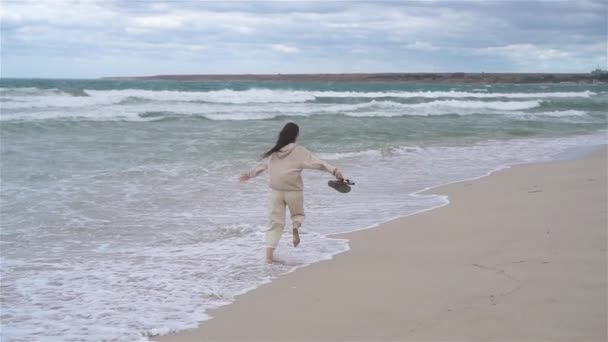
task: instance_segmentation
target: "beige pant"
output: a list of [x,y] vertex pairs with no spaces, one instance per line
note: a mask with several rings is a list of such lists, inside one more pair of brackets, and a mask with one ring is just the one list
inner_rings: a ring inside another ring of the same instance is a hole
[[273,189],[270,198],[270,228],[266,233],[266,246],[269,248],[276,248],[281,237],[285,226],[286,207],[288,206],[292,222],[294,228],[298,228],[302,225],[304,218],[303,195],[303,191],[279,191]]

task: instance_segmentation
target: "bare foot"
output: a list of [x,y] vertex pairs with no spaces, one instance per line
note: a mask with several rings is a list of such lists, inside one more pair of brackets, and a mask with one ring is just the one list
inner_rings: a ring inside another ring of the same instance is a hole
[[294,247],[297,247],[299,245],[300,241],[299,233],[297,228],[294,228],[293,231],[293,243]]

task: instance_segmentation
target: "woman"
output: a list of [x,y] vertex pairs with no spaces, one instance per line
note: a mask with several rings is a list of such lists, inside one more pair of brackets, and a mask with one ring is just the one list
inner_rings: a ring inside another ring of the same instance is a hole
[[304,220],[303,195],[303,184],[301,173],[304,169],[313,169],[326,171],[335,176],[341,182],[345,178],[337,168],[317,158],[305,148],[296,144],[300,128],[294,123],[290,122],[285,125],[281,131],[275,146],[263,155],[263,159],[250,171],[241,175],[240,180],[245,181],[257,176],[267,169],[270,176],[270,186],[272,190],[270,198],[270,228],[266,233],[266,261],[272,264],[274,252],[282,235],[285,224],[286,207],[288,206],[293,226],[293,244],[295,248],[300,243],[299,230]]

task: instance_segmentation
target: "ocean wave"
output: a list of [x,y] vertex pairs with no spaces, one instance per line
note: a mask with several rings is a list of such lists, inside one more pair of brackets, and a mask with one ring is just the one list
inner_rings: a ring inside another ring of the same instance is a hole
[[108,90],[104,91],[96,90],[85,90],[90,95],[96,97],[105,98],[110,102],[116,102],[128,97],[133,97],[150,100],[159,101],[196,102],[241,104],[258,103],[286,103],[315,101],[315,97],[312,92],[300,91],[278,90],[264,89],[262,88],[239,91],[228,89],[201,92],[187,91],[155,91],[134,89],[120,90]]
[[373,100],[369,102],[354,104],[333,105],[325,108],[326,111],[344,112],[355,111],[363,109],[383,108],[406,109],[416,109],[439,108],[445,109],[445,113],[450,113],[449,109],[478,109],[501,110],[521,110],[534,108],[540,106],[542,101],[538,100],[524,101],[481,101],[459,100],[436,100],[428,102],[416,103],[411,104],[392,101],[385,101]]
[[507,114],[511,111],[519,111],[539,107],[543,102],[539,100],[527,101],[472,101],[450,100],[437,100],[435,101],[413,104],[406,104],[389,101],[373,101],[369,103],[354,105],[350,106],[351,110],[338,111],[345,115],[355,117],[384,117],[407,116],[426,116],[449,115],[463,115],[480,114],[480,110],[489,114]]
[[561,117],[582,116],[586,116],[587,112],[579,110],[564,110],[562,111],[549,111],[543,112],[523,113],[526,115],[542,116]]
[[556,118],[579,117],[589,116],[588,112],[577,110],[549,111],[535,112],[528,112],[516,110],[505,110],[482,113],[473,110],[466,112],[455,112],[451,113],[441,112],[428,112],[406,113],[390,112],[382,111],[358,113],[346,113],[345,116],[360,117],[388,117],[411,116],[449,116],[453,115],[457,116],[468,115],[501,115],[508,116],[533,117],[551,117]]
[[321,159],[330,160],[353,159],[360,158],[372,158],[385,157],[404,154],[411,153],[419,152],[423,150],[421,147],[415,146],[398,146],[394,147],[390,147],[375,149],[370,149],[358,151],[346,152],[320,153],[317,154]]
[[[29,120],[71,118],[79,117],[91,120],[107,120],[113,118],[118,120],[131,119],[138,121],[152,113],[163,113],[175,116],[201,116],[213,120],[261,120],[289,116],[333,115],[340,114],[365,117],[372,116],[402,116],[411,115],[422,116],[456,114],[465,115],[483,112],[491,112],[497,114],[501,112],[531,109],[541,105],[542,100],[514,101],[481,101],[459,100],[438,100],[427,102],[409,104],[391,101],[373,100],[368,102],[353,104],[329,104],[307,103],[277,104],[262,104],[246,106],[233,104],[187,103],[182,102],[166,103],[158,103],[137,97],[130,97],[125,100],[131,105],[99,106],[92,106],[77,108],[31,108],[6,111],[0,116],[0,120]],[[86,101],[84,97],[78,101]]]
[[450,100],[439,100],[425,103],[405,105],[410,108],[448,108],[471,109],[480,109],[501,110],[505,111],[514,110],[521,110],[534,108],[540,106],[542,101],[541,100],[521,101],[472,101]]
[[134,121],[138,122],[151,121],[162,121],[170,119],[177,119],[189,117],[215,121],[244,121],[271,120],[330,115],[341,115],[358,118],[375,118],[418,117],[422,116],[431,117],[455,117],[473,115],[492,115],[520,117],[525,119],[539,117],[552,117],[556,119],[588,116],[587,112],[574,110],[542,112],[498,111],[483,114],[474,110],[448,113],[440,111],[434,111],[400,112],[376,110],[378,111],[354,112],[348,112],[329,114],[319,114],[311,113],[307,114],[297,113],[235,113],[215,114],[191,113],[182,113],[166,111],[158,111],[135,113],[126,113],[114,115],[65,113],[56,111],[38,114],[4,115],[0,116],[0,121],[23,121],[54,120],[115,121]]
[[139,113],[138,116],[142,118],[153,118],[169,116],[173,114],[174,113],[169,112],[159,111],[149,111],[151,112],[147,112]]
[[78,88],[69,88],[65,89],[51,88],[23,87],[12,88],[0,87],[0,96],[24,97],[35,96],[56,96],[58,95],[79,97],[84,96],[84,97],[89,96],[84,89]]
[[360,97],[383,98],[389,97],[402,98],[535,98],[539,99],[544,98],[550,98],[589,97],[597,94],[588,90],[577,92],[546,92],[538,93],[534,92],[530,93],[495,93],[489,92],[485,89],[476,89],[470,92],[468,91],[424,91],[394,92],[367,92],[363,93],[355,92],[317,92],[316,97]]
[[0,88],[0,96],[7,97],[5,96],[16,97],[43,96],[64,95],[70,95],[69,93],[63,92],[56,88],[50,88],[24,87],[18,87],[16,88],[12,87],[8,88],[2,87],[4,88]]
[[77,89],[65,89],[60,92],[62,92],[70,95],[76,97],[86,97],[90,96],[85,90],[76,88]]
[[318,102],[331,103],[330,99],[377,100],[421,98],[426,99],[498,99],[502,98],[511,99],[535,99],[589,97],[597,94],[589,90],[574,92],[512,93],[493,93],[474,91],[398,91],[376,92],[341,91],[315,91],[256,88],[242,91],[227,89],[207,91],[182,91],[129,89],[119,90],[107,90],[71,89],[67,90],[28,88],[1,88],[0,95],[3,99],[22,99],[27,96],[27,102],[12,103],[4,108],[9,109],[47,107],[77,107],[95,105],[132,105],[147,101],[160,102],[186,102],[228,104],[264,104],[313,103]]
[[313,102],[319,98],[362,98],[366,99],[399,98],[512,98],[530,98],[534,99],[551,98],[588,97],[596,94],[590,91],[570,92],[519,93],[491,93],[452,91],[403,91],[379,92],[331,91],[276,90],[260,88],[246,90],[240,91],[228,89],[200,92],[176,91],[155,91],[134,89],[101,91],[97,90],[85,90],[89,95],[97,97],[104,97],[111,101],[119,101],[128,97],[136,97],[144,99],[159,101],[176,101],[245,104],[252,103],[286,103]]
[[[222,117],[228,119],[251,119],[261,117],[274,117],[283,115],[294,116],[301,116],[327,114],[342,114],[354,116],[391,116],[412,115],[429,116],[427,115],[468,114],[479,113],[479,110],[498,111],[513,111],[531,109],[541,106],[542,100],[522,101],[473,101],[451,100],[441,100],[412,104],[407,104],[391,101],[381,101],[373,100],[369,102],[356,104],[346,104],[323,106],[308,106],[310,107],[283,108],[283,112],[274,112],[270,110],[256,110],[252,114],[250,109],[237,115],[233,112],[209,115],[204,115],[213,119]],[[382,111],[384,110],[391,110],[390,112]]]
[[125,105],[130,105],[135,104],[148,103],[152,101],[151,99],[143,98],[135,96],[129,96],[127,97],[122,99],[116,104]]
[[18,113],[9,114],[3,113],[0,116],[0,121],[23,121],[60,120],[83,121],[157,121],[166,118],[168,114],[160,115],[148,114],[148,112],[141,113],[133,112],[112,112],[96,109],[91,111],[72,111],[58,110],[34,112]]

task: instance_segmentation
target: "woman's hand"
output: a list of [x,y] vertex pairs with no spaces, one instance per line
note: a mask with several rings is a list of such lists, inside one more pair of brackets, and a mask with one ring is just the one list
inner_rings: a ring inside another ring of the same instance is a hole
[[242,182],[248,181],[251,177],[247,174],[241,174],[240,178],[238,179]]
[[337,180],[342,182],[342,180],[343,182],[345,178],[344,177],[340,171],[337,171],[335,175],[335,176]]

